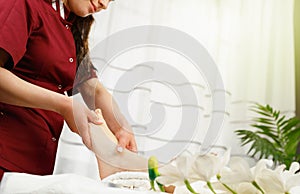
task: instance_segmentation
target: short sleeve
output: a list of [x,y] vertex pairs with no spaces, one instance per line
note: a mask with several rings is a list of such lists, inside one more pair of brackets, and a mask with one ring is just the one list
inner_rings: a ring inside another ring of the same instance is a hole
[[31,0],[0,0],[0,5],[1,9],[0,14],[0,47],[10,54],[12,58],[14,65],[18,63],[26,51],[26,46],[28,38],[34,22],[33,23],[32,7],[29,2]]

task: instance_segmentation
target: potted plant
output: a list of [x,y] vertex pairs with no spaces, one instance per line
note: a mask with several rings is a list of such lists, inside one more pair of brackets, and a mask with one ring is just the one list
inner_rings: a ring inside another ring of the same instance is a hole
[[264,106],[260,104],[256,104],[250,109],[259,115],[254,117],[251,126],[255,128],[255,130],[241,129],[235,131],[241,140],[242,146],[248,145],[249,143],[250,147],[247,154],[251,155],[253,157],[258,156],[260,160],[262,158],[272,159],[276,165],[280,164],[284,164],[288,167],[294,161],[300,161],[300,154],[297,153],[297,148],[299,144],[300,140],[300,120],[295,117],[288,118],[280,113],[280,111],[274,109],[269,105]]

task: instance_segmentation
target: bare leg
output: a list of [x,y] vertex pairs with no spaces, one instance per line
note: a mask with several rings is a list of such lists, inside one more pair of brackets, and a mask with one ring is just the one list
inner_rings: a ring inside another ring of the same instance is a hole
[[[90,129],[92,141],[92,148],[96,155],[98,166],[100,178],[102,179],[108,176],[117,172],[126,171],[147,171],[148,160],[140,156],[135,153],[125,150],[121,154],[116,151],[117,144],[117,140],[111,132],[105,122],[101,125],[95,125],[91,124]],[[166,192],[173,193],[175,188],[174,186],[165,187]],[[95,111],[100,118],[103,118],[100,110],[98,109]]]
[[124,171],[124,169],[121,169],[113,166],[104,161],[103,161],[96,156],[98,165],[99,173],[100,178],[103,179],[110,175],[115,173],[118,172]]
[[[147,171],[147,163],[148,163],[147,159],[132,152],[128,150],[124,149],[122,153],[116,151],[118,141],[117,140],[108,127],[105,122],[104,124],[98,125],[90,124],[90,129],[92,144],[92,151],[96,154],[98,165],[100,177],[102,179],[114,173],[122,171]],[[102,118],[101,112],[98,108],[95,112],[96,112],[99,117]]]

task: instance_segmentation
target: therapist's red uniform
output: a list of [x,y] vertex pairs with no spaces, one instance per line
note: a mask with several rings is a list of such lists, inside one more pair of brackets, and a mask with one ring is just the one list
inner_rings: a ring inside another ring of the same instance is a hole
[[[10,71],[22,79],[34,84],[62,94],[66,91],[70,92],[73,88],[73,84],[76,74],[76,52],[75,45],[71,29],[72,24],[61,17],[59,13],[59,9],[55,10],[52,5],[44,0],[0,0],[0,47],[7,51],[11,55],[12,59],[6,66]],[[50,111],[21,107],[0,103],[0,176],[2,171],[7,171],[22,172],[41,175],[52,174],[54,165],[58,141],[63,125],[63,118],[58,114]],[[93,71],[88,79],[96,76]]]

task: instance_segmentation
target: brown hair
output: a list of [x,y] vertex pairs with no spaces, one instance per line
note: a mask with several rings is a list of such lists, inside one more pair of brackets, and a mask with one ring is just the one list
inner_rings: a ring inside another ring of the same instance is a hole
[[73,34],[74,39],[76,48],[77,64],[77,69],[84,60],[84,63],[88,62],[89,64],[90,62],[88,55],[89,51],[89,47],[88,40],[91,27],[94,21],[94,17],[91,15],[90,15],[86,17],[72,16],[76,18],[73,20],[73,24],[71,30]]
[[96,69],[92,63],[90,58],[89,55],[89,47],[88,40],[91,27],[94,21],[94,16],[90,15],[86,17],[81,17],[76,15],[72,13],[69,14],[71,14],[68,19],[72,21],[73,25],[72,25],[71,29],[75,43],[76,49],[76,64],[77,68],[75,84],[75,90],[77,93],[76,87],[80,85],[81,83],[87,79],[94,73],[93,70],[97,70]]

